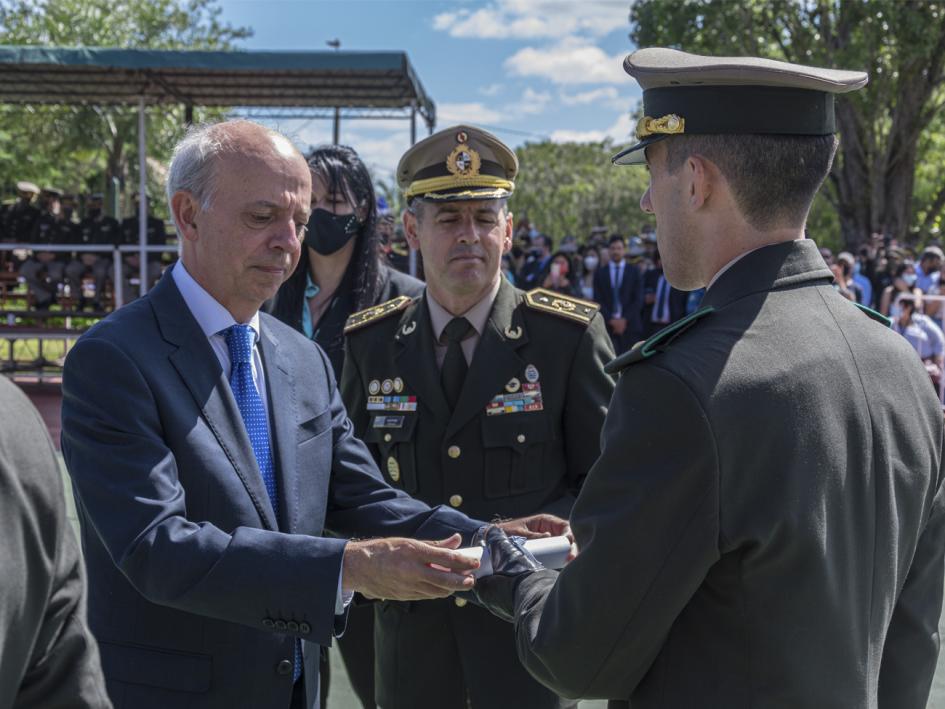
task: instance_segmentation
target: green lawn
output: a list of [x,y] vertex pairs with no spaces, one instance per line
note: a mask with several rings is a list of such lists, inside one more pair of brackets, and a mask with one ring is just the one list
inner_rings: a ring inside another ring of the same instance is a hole
[[[336,648],[332,648],[330,654],[332,669],[332,679],[328,705],[330,709],[361,709],[360,705],[352,691],[339,654]],[[938,665],[928,709],[945,709],[945,651],[939,655]],[[78,524],[75,515],[74,503],[72,498],[70,481],[63,465],[63,477],[67,492],[66,497],[69,517],[78,530]],[[582,701],[579,705],[580,709],[606,709],[606,701]],[[940,622],[940,634],[945,638],[945,613]]]

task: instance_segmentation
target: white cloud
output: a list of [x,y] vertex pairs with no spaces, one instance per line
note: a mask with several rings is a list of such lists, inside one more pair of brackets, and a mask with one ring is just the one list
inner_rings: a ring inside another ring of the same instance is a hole
[[619,98],[619,92],[613,85],[574,94],[560,93],[560,98],[563,104],[568,106],[607,102],[615,100]]
[[526,87],[520,98],[516,101],[508,105],[505,110],[506,115],[513,118],[529,115],[535,115],[543,113],[548,104],[552,98],[550,93],[546,92],[539,92],[534,90],[530,87]]
[[527,47],[520,50],[505,60],[504,67],[513,76],[545,78],[557,84],[618,84],[627,85],[631,80],[621,66],[627,52],[623,51],[611,56],[599,47],[579,38],[569,37],[553,46],[543,48]]
[[470,102],[466,103],[443,103],[437,105],[437,126],[444,126],[460,123],[474,124],[485,123],[495,123],[501,121],[503,114],[498,111],[487,106],[480,102]]
[[622,112],[610,127],[603,130],[576,130],[560,129],[551,133],[551,140],[555,142],[600,142],[608,138],[618,143],[625,143],[630,140],[634,129],[634,124],[628,112]]
[[493,97],[499,94],[503,89],[504,85],[500,83],[493,83],[486,87],[482,87],[478,90],[480,94],[489,97]]
[[598,37],[604,36],[616,30],[628,28],[629,4],[624,0],[582,0],[578,2],[563,0],[494,0],[485,7],[474,10],[462,9],[437,15],[433,22],[434,29],[448,32],[452,37],[494,39],[518,39],[561,38],[577,33]]

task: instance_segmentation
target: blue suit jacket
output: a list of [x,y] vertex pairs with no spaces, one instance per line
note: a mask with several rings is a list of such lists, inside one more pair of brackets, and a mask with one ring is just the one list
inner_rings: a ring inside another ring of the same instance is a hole
[[295,636],[307,642],[305,668],[310,707],[317,696],[317,645],[329,645],[336,625],[335,600],[345,541],[320,536],[326,527],[342,535],[444,537],[457,530],[470,535],[479,524],[448,508],[432,509],[385,484],[365,446],[354,436],[327,359],[317,346],[268,315],[261,314],[260,348],[267,384],[282,520],[275,519],[238,408],[217,359],[171,278],[165,276],[147,296],[115,312],[81,338],[66,359],[63,378],[62,449],[74,485],[89,576],[89,622],[98,639],[109,692],[117,708],[287,708],[292,680],[284,661],[292,659]]

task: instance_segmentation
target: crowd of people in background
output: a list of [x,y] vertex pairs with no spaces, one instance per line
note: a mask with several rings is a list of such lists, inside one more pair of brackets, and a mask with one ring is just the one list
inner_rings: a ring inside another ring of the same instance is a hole
[[[704,289],[686,293],[671,287],[663,276],[655,232],[650,225],[643,225],[635,236],[609,232],[606,227],[595,227],[582,241],[570,234],[556,241],[527,218],[518,221],[512,249],[503,258],[503,273],[510,282],[523,289],[541,288],[598,303],[617,354],[699,308]],[[907,338],[922,359],[935,386],[940,387],[945,366],[945,309],[942,276],[945,269],[945,254],[936,243],[919,252],[875,233],[857,253],[820,250],[835,276],[836,286],[844,296],[891,319],[891,327]],[[103,194],[76,195],[24,181],[17,183],[17,201],[0,206],[0,242],[57,245],[89,244],[115,246],[139,244],[138,193],[132,195],[130,215],[119,221],[106,213]],[[108,251],[0,251],[0,268],[16,272],[27,287],[30,306],[43,311],[56,303],[71,303],[76,310],[108,311],[114,280],[112,253]],[[376,244],[389,267],[408,274],[411,268],[409,251],[396,218],[382,198],[378,203]],[[132,300],[138,291],[140,269],[138,253],[123,254],[124,301]],[[167,245],[169,232],[164,221],[151,213],[150,197],[147,235],[148,245]],[[174,254],[151,253],[147,260],[147,278],[153,285]],[[413,265],[422,279],[422,261]]]
[[[104,194],[75,195],[51,186],[41,188],[28,181],[17,182],[17,197],[13,203],[0,205],[0,242],[22,244],[118,246],[139,244],[138,211],[139,197],[136,192],[132,197],[132,213],[120,221],[106,213]],[[18,250],[0,252],[0,267],[9,272],[16,272],[27,286],[30,305],[38,310],[48,310],[52,304],[70,302],[78,310],[104,311],[110,303],[114,277],[113,256],[110,250],[73,251],[69,250]],[[138,253],[125,253],[122,258],[124,301],[129,301],[137,293],[140,280],[140,262]],[[147,224],[148,245],[166,245],[168,238],[164,221],[150,214],[150,198]],[[152,253],[147,258],[148,281],[153,284],[160,276],[163,269],[162,253]]]
[[[594,228],[584,241],[566,235],[555,250],[552,240],[524,219],[517,228],[513,249],[504,258],[503,272],[512,283],[524,289],[539,287],[599,303],[617,354],[697,310],[705,290],[681,292],[670,286],[663,275],[655,232],[648,225],[641,228],[638,235],[609,234],[604,227]],[[835,287],[848,299],[875,310],[891,320],[891,327],[905,337],[923,360],[936,388],[940,387],[945,366],[945,278],[945,254],[937,243],[917,251],[875,233],[855,254],[845,251],[836,254],[824,247],[820,252],[836,278]]]

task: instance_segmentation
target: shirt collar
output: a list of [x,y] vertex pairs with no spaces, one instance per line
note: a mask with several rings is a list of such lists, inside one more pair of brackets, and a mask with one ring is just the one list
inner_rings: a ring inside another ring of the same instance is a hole
[[429,312],[435,340],[439,342],[443,331],[448,323],[455,317],[465,317],[476,331],[480,338],[483,333],[502,280],[498,278],[491,290],[479,301],[467,311],[459,316],[454,316],[436,301],[427,290],[427,297]]
[[[237,323],[229,311],[204,289],[189,273],[183,265],[182,261],[178,260],[171,272],[172,277],[186,304],[203,332],[208,338],[218,334]],[[260,331],[258,310],[246,324],[252,327],[258,338]]]

